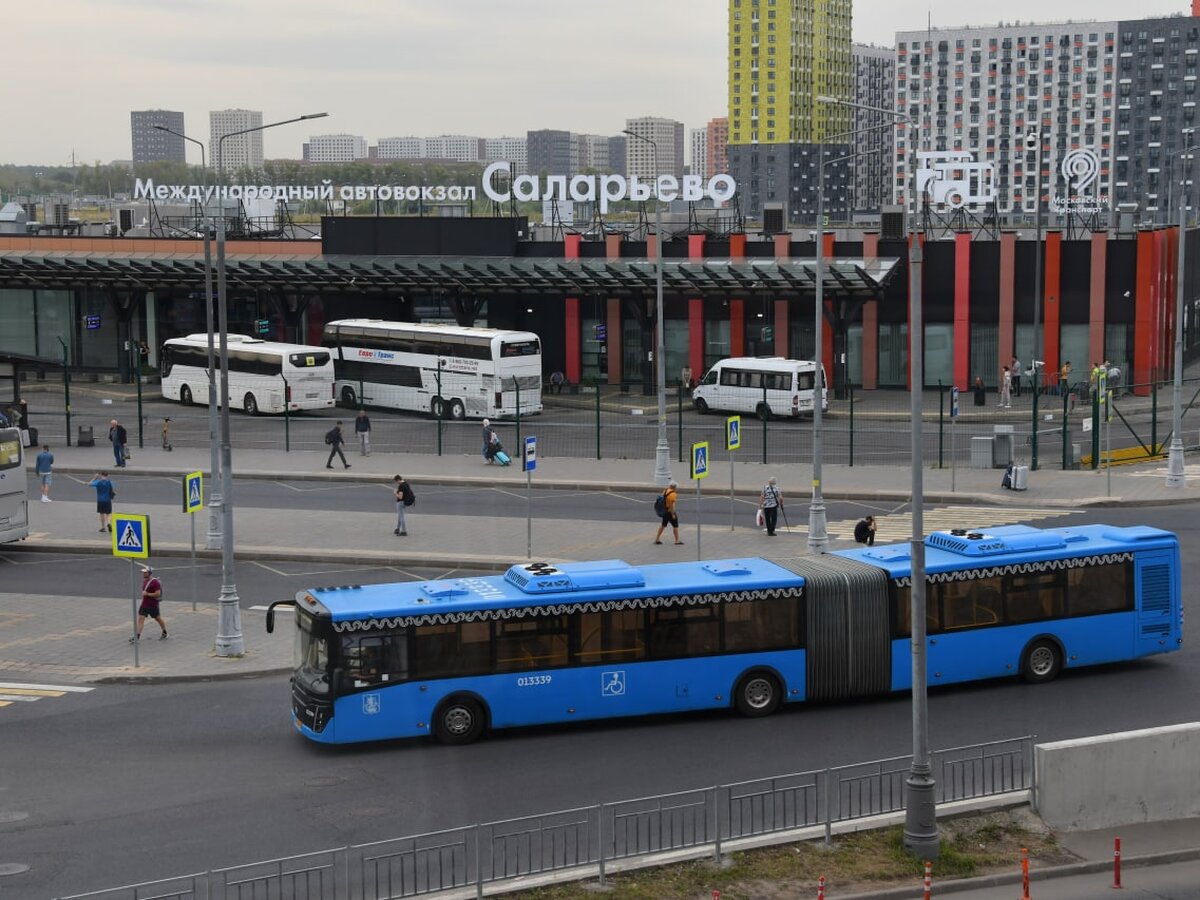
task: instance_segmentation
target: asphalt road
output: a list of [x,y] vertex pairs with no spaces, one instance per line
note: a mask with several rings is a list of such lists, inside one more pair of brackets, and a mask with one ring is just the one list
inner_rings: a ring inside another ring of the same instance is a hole
[[[0,709],[6,752],[0,778],[0,831],[0,863],[30,864],[29,872],[0,881],[7,897],[44,897],[483,821],[904,754],[910,751],[910,707],[904,695],[838,705],[804,705],[763,720],[746,720],[722,712],[505,732],[465,748],[442,747],[422,740],[340,748],[309,744],[290,730],[288,679],[274,676],[235,682],[99,687],[93,691]],[[1009,680],[932,691],[930,702],[931,744],[942,748],[1029,734],[1051,740],[1197,720],[1200,715],[1200,659],[1192,643],[1169,657],[1075,672],[1040,687]],[[1195,585],[1200,569],[1195,511],[1188,507],[1106,510],[1086,517],[1121,524],[1148,522],[1178,531],[1184,546],[1184,585]],[[1186,618],[1196,622],[1200,600],[1185,590]],[[68,567],[60,565],[42,576],[57,580]],[[5,579],[26,577],[5,567]],[[364,570],[348,580],[368,580]]]

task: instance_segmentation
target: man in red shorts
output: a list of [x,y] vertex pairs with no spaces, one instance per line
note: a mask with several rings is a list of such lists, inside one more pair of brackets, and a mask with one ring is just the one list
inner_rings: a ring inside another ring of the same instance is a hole
[[160,600],[162,592],[161,582],[154,576],[152,567],[142,567],[143,582],[141,603],[139,607],[135,635],[130,638],[130,643],[140,640],[143,627],[147,618],[153,618],[161,628],[160,640],[167,638],[168,634],[166,626],[160,612]]

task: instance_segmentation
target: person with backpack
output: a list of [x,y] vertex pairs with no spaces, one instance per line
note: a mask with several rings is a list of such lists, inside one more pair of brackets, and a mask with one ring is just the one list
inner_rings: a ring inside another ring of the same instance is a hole
[[760,493],[760,500],[759,507],[763,512],[763,516],[768,536],[775,536],[779,511],[782,505],[782,498],[777,486],[777,479],[772,475]]
[[675,545],[684,544],[679,538],[679,524],[676,511],[677,491],[677,481],[671,480],[665,490],[655,498],[655,512],[661,519],[661,523],[656,534],[654,544],[662,544],[661,536],[669,524],[673,531]]
[[325,443],[331,447],[330,453],[327,461],[326,468],[333,468],[332,464],[335,454],[339,456],[346,469],[351,467],[342,451],[342,447],[345,441],[342,432],[342,423],[339,419],[331,430],[325,435]]
[[397,524],[393,534],[400,536],[407,536],[406,523],[406,508],[415,504],[415,495],[410,484],[398,473],[394,476],[395,486],[395,495],[397,514]]

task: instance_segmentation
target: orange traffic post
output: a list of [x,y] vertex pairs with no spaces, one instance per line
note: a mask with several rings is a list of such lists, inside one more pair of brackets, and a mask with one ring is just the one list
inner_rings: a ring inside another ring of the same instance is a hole
[[923,900],[931,900],[932,894],[932,861],[926,861],[924,865],[924,885]]
[[817,900],[825,900],[825,886],[826,880],[824,876],[820,876],[818,882]]
[[1021,900],[1031,900],[1030,891],[1029,864],[1027,848],[1022,847],[1021,852],[1022,884],[1022,895]]
[[1117,889],[1122,889],[1121,878],[1121,839],[1117,835],[1114,840],[1114,871],[1112,888]]

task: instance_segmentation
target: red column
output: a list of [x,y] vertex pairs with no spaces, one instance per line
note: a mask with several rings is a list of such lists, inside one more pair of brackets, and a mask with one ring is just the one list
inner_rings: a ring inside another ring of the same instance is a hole
[[[1135,286],[1135,300],[1133,370],[1129,378],[1129,385],[1144,385],[1153,379],[1152,367],[1154,334],[1157,315],[1156,303],[1159,251],[1154,231],[1137,233],[1137,256]],[[1149,393],[1145,387],[1136,388],[1134,392],[1143,395]]]
[[[823,311],[821,322],[822,357],[825,370],[831,382],[833,381],[835,368],[833,331]],[[824,259],[828,262],[834,260],[834,251],[835,233],[826,233],[822,230],[823,247],[822,251]],[[831,301],[826,299],[826,311],[830,308]]]
[[[1045,235],[1045,259],[1043,295],[1044,299],[1043,310],[1045,377],[1045,384],[1057,384],[1057,374],[1063,363],[1060,354],[1061,270],[1061,255],[1062,233],[1058,231],[1051,231]],[[1072,368],[1086,366],[1086,361],[1073,361]]]
[[[565,352],[565,376],[572,384],[579,384],[582,377],[581,344],[582,339],[580,317],[581,311],[579,298],[569,297],[565,301],[565,338],[564,342]],[[564,235],[564,258],[570,260],[579,259],[582,239],[582,235],[576,234]]]
[[[1015,354],[1015,253],[1017,234],[1013,232],[1002,232],[1000,237],[999,280],[999,309],[998,313],[999,331],[999,360],[1001,366],[1009,365]],[[1028,359],[1022,361],[1024,367],[1029,365]]]
[[[705,373],[704,344],[705,329],[704,314],[704,302],[702,298],[690,298],[688,302],[688,365],[692,370],[694,378],[698,379]],[[688,239],[688,260],[702,261],[704,257],[705,234],[689,234]]]
[[608,298],[606,302],[606,338],[608,362],[608,384],[613,385],[619,384],[623,378],[622,363],[622,328],[621,301],[617,298]]
[[1091,240],[1089,311],[1089,363],[1103,361],[1105,357],[1105,288],[1108,234],[1106,230],[1092,233]]
[[[871,300],[864,304],[862,314],[862,386],[864,390],[875,390],[878,384],[878,300]],[[879,234],[875,232],[865,232],[863,238],[863,254],[865,259],[875,259],[878,255]]]
[[[737,357],[745,355],[745,320],[744,299],[732,299],[728,301],[729,305],[730,347],[729,352],[731,357]],[[744,259],[747,235],[740,233],[730,235],[730,259],[740,261]]]
[[[974,383],[970,370],[970,274],[971,234],[967,232],[955,233],[955,246],[953,344],[953,374],[954,384],[965,390]],[[996,373],[982,372],[977,364],[975,374],[982,376],[986,383],[992,383]]]
[[[773,306],[774,332],[773,351],[776,356],[788,357],[789,335],[789,315],[787,301],[775,300]],[[773,239],[776,259],[790,259],[790,234],[777,234]]]

